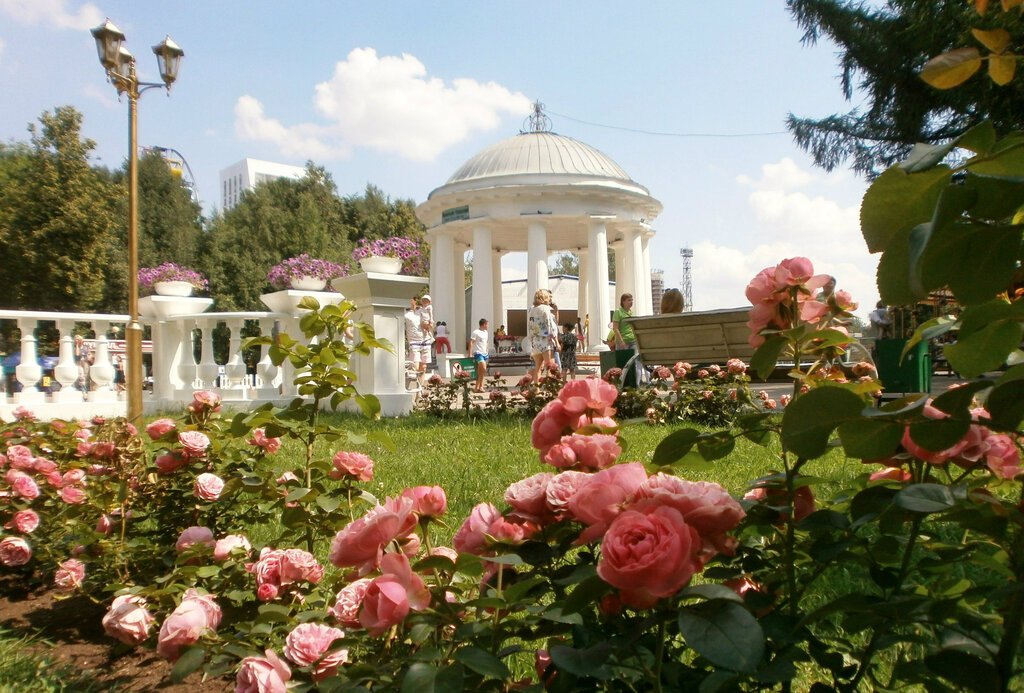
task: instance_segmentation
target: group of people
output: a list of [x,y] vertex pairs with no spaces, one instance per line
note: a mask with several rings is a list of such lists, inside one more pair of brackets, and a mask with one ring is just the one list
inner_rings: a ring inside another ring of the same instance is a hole
[[[575,379],[577,367],[577,349],[582,342],[586,327],[578,317],[575,323],[558,324],[557,309],[550,290],[542,288],[535,292],[532,306],[527,315],[527,334],[523,345],[530,352],[533,363],[530,374],[534,381],[538,380],[551,362],[564,373],[567,379]],[[447,327],[444,322],[434,324],[429,294],[413,300],[411,309],[406,312],[406,334],[410,349],[410,359],[414,365],[421,385],[430,354],[431,343],[436,343],[438,355],[444,346],[450,351]],[[619,307],[614,311],[606,344],[612,349],[636,349],[636,340],[633,328],[625,321],[632,316],[633,296],[625,292],[620,298]],[[476,370],[475,392],[483,392],[483,382],[486,374],[491,338],[489,334],[489,320],[480,317],[477,329],[473,330],[467,343],[467,350],[474,362]],[[662,297],[661,313],[681,313],[684,308],[683,296],[678,289],[668,289]],[[495,338],[506,335],[503,324],[495,334]],[[637,363],[638,373],[643,367]]]

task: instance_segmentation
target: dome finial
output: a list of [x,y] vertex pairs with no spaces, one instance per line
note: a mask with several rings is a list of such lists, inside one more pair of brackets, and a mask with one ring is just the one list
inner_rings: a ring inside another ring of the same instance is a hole
[[524,122],[524,128],[520,134],[551,132],[551,122],[544,112],[545,105],[538,100],[532,104],[532,113]]

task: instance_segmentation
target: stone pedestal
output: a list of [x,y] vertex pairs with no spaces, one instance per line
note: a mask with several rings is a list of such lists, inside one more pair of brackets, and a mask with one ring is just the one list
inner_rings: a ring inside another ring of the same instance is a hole
[[372,325],[377,339],[385,339],[393,345],[395,353],[376,348],[368,357],[357,356],[351,363],[357,376],[356,388],[362,393],[375,395],[381,403],[382,416],[407,415],[413,410],[415,393],[407,391],[405,385],[405,356],[406,352],[404,314],[409,306],[411,298],[421,292],[428,284],[428,278],[370,272],[334,279],[331,285],[355,305],[354,319]]

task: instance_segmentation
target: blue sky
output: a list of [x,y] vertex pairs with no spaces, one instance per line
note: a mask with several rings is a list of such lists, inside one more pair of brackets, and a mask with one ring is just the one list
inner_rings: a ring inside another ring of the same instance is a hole
[[[665,205],[654,225],[653,263],[673,286],[681,281],[680,247],[692,246],[695,309],[743,306],[743,287],[757,271],[786,257],[805,254],[858,298],[864,315],[878,298],[874,280],[876,257],[867,254],[858,229],[858,206],[866,184],[846,171],[825,175],[783,133],[746,137],[736,135],[783,132],[786,113],[817,117],[848,109],[839,92],[834,45],[805,46],[782,1],[742,0],[733,3],[568,1],[556,3],[467,2],[271,2],[266,0],[166,3],[145,0],[82,3],[75,0],[0,0],[0,140],[26,140],[26,126],[46,110],[69,103],[84,113],[84,133],[96,141],[99,163],[118,167],[127,151],[127,106],[105,80],[88,30],[108,16],[126,35],[144,79],[159,80],[151,47],[168,34],[185,50],[180,76],[169,98],[153,90],[140,104],[139,144],[177,148],[190,163],[207,214],[218,204],[218,171],[246,157],[301,165],[309,158],[330,170],[342,194],[359,194],[369,181],[393,196],[421,201],[476,151],[519,132],[530,100],[544,101],[555,132],[581,140],[609,155]],[[725,137],[647,135],[578,121],[639,130]],[[515,257],[506,265],[512,275],[526,263]]]

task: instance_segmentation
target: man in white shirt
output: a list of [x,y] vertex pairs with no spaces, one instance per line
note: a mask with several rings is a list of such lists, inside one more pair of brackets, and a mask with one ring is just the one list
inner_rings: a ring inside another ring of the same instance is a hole
[[479,319],[479,328],[473,331],[466,349],[468,350],[474,360],[476,368],[476,381],[475,392],[479,393],[483,392],[483,383],[487,368],[489,336],[488,333],[488,322],[486,318]]
[[404,313],[405,332],[409,353],[409,359],[412,363],[420,386],[424,385],[426,366],[427,362],[430,358],[430,342],[425,339],[422,327],[422,318],[417,299],[412,298],[410,308]]

